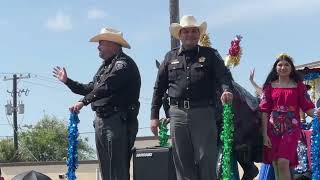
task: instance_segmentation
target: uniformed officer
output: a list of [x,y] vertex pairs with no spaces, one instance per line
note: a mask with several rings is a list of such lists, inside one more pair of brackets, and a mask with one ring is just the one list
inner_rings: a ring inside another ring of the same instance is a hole
[[120,31],[110,28],[103,28],[99,34],[90,39],[91,42],[98,42],[99,55],[103,62],[93,79],[93,81],[87,84],[82,84],[68,78],[65,68],[56,67],[53,72],[55,77],[67,85],[72,92],[85,96],[69,108],[71,112],[79,112],[83,106],[90,104],[92,108],[96,113],[94,124],[96,136],[96,145],[98,157],[100,165],[101,175],[103,180],[129,180],[129,167],[131,155],[131,148],[133,147],[138,129],[138,122],[137,117],[139,109],[139,98],[141,82],[140,74],[136,63],[127,55],[122,51],[122,47],[127,48],[131,47],[123,37]]
[[154,89],[151,111],[151,130],[157,136],[159,124],[159,110],[162,104],[162,97],[167,89],[170,100],[170,108],[169,112],[170,120],[170,132],[172,140],[173,157],[177,175],[177,180],[213,180],[217,179],[215,170],[217,160],[217,132],[215,114],[216,113],[215,106],[217,105],[216,90],[223,90],[221,98],[222,103],[231,103],[233,98],[231,91],[232,87],[228,69],[224,66],[224,62],[216,50],[208,47],[203,47],[198,45],[200,35],[206,32],[206,21],[199,25],[193,16],[182,16],[180,23],[171,24],[170,29],[171,35],[181,41],[181,47],[168,52],[159,69]]

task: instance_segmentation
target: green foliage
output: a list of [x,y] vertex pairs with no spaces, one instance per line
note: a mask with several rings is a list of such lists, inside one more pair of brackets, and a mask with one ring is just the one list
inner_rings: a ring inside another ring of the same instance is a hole
[[0,162],[7,162],[12,161],[15,153],[14,149],[13,140],[12,138],[8,138],[6,139],[0,140]]
[[[67,123],[57,119],[55,116],[44,116],[35,126],[24,131],[19,133],[19,160],[24,161],[61,161],[66,160],[67,156],[68,138]],[[88,138],[82,138],[79,136],[78,150],[78,154],[79,160],[86,160],[94,158],[94,151],[88,144]],[[0,149],[0,157],[2,152]],[[7,157],[3,159],[11,159]]]

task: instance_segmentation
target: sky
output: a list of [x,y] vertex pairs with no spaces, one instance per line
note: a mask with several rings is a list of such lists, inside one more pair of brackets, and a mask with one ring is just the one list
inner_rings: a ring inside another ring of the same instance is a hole
[[[52,77],[52,68],[58,65],[66,68],[69,78],[85,83],[89,82],[102,62],[98,56],[97,43],[90,43],[89,39],[98,33],[102,27],[113,27],[123,32],[125,38],[130,44],[132,48],[123,50],[136,61],[142,77],[141,100],[141,108],[139,116],[139,128],[138,136],[146,136],[151,135],[149,128],[151,98],[157,71],[154,60],[162,61],[165,54],[170,48],[169,17],[169,0],[154,1],[146,0],[129,1],[111,0],[106,1],[98,0],[43,1],[37,0],[30,1],[24,0],[1,0],[0,5],[0,130],[0,138],[13,135],[12,122],[12,116],[6,116],[4,105],[13,98],[7,91],[12,91],[12,81],[2,81],[5,77],[10,78],[14,73],[25,76],[30,73],[31,77],[27,79],[19,79],[17,88],[30,90],[28,95],[23,94],[17,99],[25,104],[25,113],[18,115],[19,132],[26,129],[23,125],[32,125],[36,123],[45,115],[53,115],[67,122],[69,117],[68,108],[82,97],[72,93],[67,87]],[[296,65],[307,63],[320,60],[319,32],[320,28],[320,0],[185,0],[180,2],[180,15],[194,15],[199,23],[206,21],[212,46],[218,50],[223,57],[227,54],[232,39],[238,34],[243,36],[241,44],[243,52],[240,65],[231,70],[235,80],[252,93],[255,92],[249,81],[249,71],[255,67],[257,83],[262,85],[278,54],[285,52],[292,56]],[[80,121],[79,128],[80,136],[89,138],[89,144],[94,148],[94,131],[92,123],[94,115],[89,106],[84,108],[79,115]]]

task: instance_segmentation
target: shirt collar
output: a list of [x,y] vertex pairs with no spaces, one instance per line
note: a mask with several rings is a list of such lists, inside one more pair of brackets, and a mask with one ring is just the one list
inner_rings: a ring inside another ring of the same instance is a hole
[[194,52],[198,54],[199,54],[200,48],[200,46],[198,45],[192,49],[186,50],[185,50],[181,45],[178,51],[178,55],[182,55],[183,53],[190,52]]
[[103,64],[106,65],[108,65],[112,63],[116,58],[117,60],[120,55],[121,57],[122,51],[119,51],[119,52],[115,54],[106,60],[105,59]]

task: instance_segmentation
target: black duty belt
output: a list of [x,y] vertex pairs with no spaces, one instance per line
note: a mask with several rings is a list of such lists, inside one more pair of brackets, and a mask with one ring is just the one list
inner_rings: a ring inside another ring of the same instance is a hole
[[214,105],[214,101],[212,100],[206,99],[208,100],[190,100],[180,99],[170,98],[170,105],[175,106],[177,106],[181,108],[188,109],[197,107],[201,107],[210,106]]
[[96,114],[100,117],[104,117],[109,116],[114,113],[121,111],[125,111],[129,112],[130,111],[134,111],[139,109],[139,104],[135,105],[123,106],[106,106],[96,107],[95,110]]

